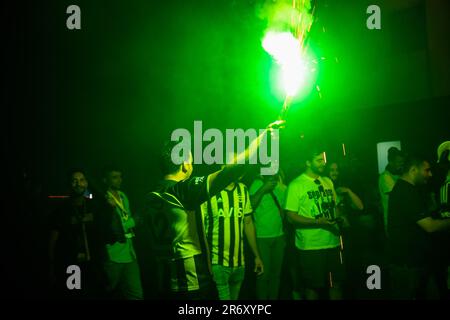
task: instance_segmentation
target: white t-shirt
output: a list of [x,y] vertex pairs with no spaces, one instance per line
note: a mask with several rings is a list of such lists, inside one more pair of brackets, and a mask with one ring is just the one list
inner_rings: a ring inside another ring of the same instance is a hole
[[[336,199],[336,193],[332,181],[326,177],[321,177],[314,179],[304,174],[302,174],[291,182],[288,187],[285,205],[286,210],[291,211],[308,218],[314,218],[321,214],[325,217],[332,218],[327,207],[335,209]],[[337,225],[332,225],[327,229],[320,227],[302,227],[296,229],[295,246],[301,250],[315,250],[333,248],[339,246],[339,231]]]

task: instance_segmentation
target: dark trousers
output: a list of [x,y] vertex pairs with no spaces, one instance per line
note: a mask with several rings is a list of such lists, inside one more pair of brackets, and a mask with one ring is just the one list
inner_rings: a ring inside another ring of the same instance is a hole
[[430,268],[401,265],[390,265],[389,269],[391,292],[391,299],[398,300],[418,300],[427,298],[427,288],[432,278],[432,274]]
[[123,298],[129,300],[143,300],[143,291],[141,281],[139,265],[136,259],[132,262],[126,263],[118,263],[110,261],[106,262],[104,266],[108,281],[108,291],[112,296],[114,298]]
[[172,292],[164,294],[162,298],[165,298],[171,300],[219,300],[218,290],[214,282],[210,282],[209,284],[202,288],[197,290],[182,292]]

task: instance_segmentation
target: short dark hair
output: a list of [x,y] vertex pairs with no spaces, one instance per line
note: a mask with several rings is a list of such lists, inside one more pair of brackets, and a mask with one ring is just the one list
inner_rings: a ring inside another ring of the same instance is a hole
[[116,172],[123,172],[121,168],[119,166],[115,165],[106,165],[108,166],[104,166],[101,172],[101,177],[103,178],[107,178],[110,173],[115,171]]
[[392,162],[397,157],[404,157],[404,154],[396,147],[390,147],[388,150],[388,162]]
[[318,144],[312,143],[308,143],[310,144],[306,144],[303,148],[302,157],[302,162],[306,164],[306,161],[311,161],[317,156],[323,153],[326,149],[324,145],[319,143]]
[[[179,142],[169,140],[164,143],[159,156],[159,160],[160,168],[162,172],[164,175],[176,173],[180,168],[180,164],[175,164],[172,160],[172,151],[175,146],[179,144]],[[184,155],[187,156],[189,155]]]
[[418,167],[419,167],[423,166],[424,162],[429,160],[426,159],[426,158],[419,155],[411,154],[406,154],[404,164],[402,170],[402,174],[404,174],[408,173],[411,168],[415,166]]

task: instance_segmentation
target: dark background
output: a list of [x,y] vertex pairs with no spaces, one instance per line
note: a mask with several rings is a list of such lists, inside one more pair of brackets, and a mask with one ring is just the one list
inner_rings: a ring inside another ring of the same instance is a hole
[[[8,279],[19,294],[33,297],[42,276],[41,255],[45,255],[45,217],[53,206],[46,196],[66,194],[65,172],[72,167],[84,167],[93,179],[98,179],[98,171],[106,164],[116,164],[124,169],[124,188],[138,212],[144,196],[158,180],[158,168],[155,158],[159,147],[175,128],[193,129],[193,120],[202,120],[204,128],[262,128],[276,118],[283,101],[270,76],[274,63],[261,47],[261,40],[267,23],[258,16],[263,1],[99,1],[29,1],[3,2],[1,7],[3,76],[2,115],[4,169],[7,179],[3,214],[8,217],[5,235],[15,244],[5,256],[7,262],[22,261],[16,264],[1,263],[6,273],[18,275]],[[358,177],[376,189],[377,165],[376,142],[401,140],[403,149],[424,154],[435,162],[437,144],[450,138],[448,129],[450,89],[450,5],[448,1],[352,1],[316,1],[316,21],[311,32],[311,46],[327,59],[321,64],[318,80],[322,98],[314,90],[306,100],[294,102],[288,117],[288,124],[281,141],[281,166],[287,171],[289,179],[298,173],[296,149],[301,135],[318,137],[329,145],[330,157],[338,158],[342,142],[346,144],[350,166],[357,169]],[[366,29],[366,9],[372,3],[381,7],[382,30]],[[80,5],[82,30],[66,29],[66,8],[72,4]],[[196,173],[212,172],[211,168],[198,166]]]

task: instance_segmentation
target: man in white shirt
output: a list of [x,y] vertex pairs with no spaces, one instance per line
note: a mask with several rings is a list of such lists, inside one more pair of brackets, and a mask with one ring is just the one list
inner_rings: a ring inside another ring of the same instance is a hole
[[285,207],[287,218],[296,228],[295,243],[298,258],[297,265],[301,283],[305,290],[306,300],[319,300],[319,292],[324,289],[328,289],[329,297],[336,300],[342,298],[342,285],[344,274],[340,250],[339,228],[337,224],[336,195],[332,181],[328,178],[323,176],[325,167],[325,160],[324,151],[319,148],[312,148],[305,153],[306,170],[289,184],[287,192]]

